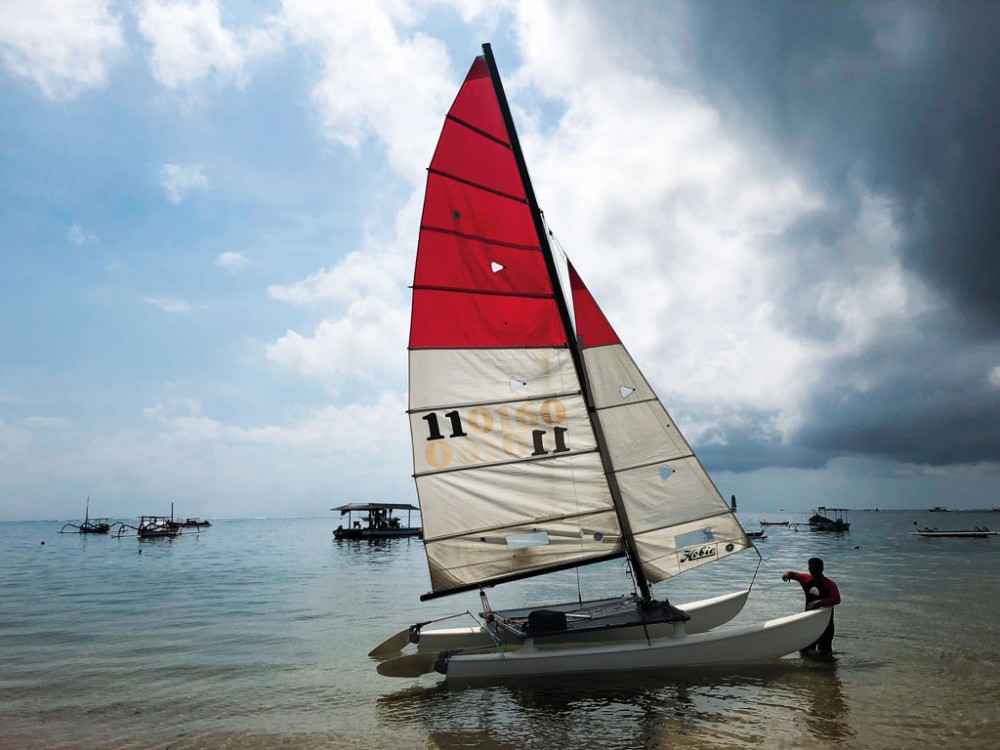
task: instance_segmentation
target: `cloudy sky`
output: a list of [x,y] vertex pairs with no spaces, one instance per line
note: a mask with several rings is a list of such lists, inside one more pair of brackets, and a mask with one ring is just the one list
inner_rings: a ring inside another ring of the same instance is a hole
[[210,517],[324,516],[334,504],[363,500],[415,501],[405,407],[409,291],[425,174],[444,116],[481,43],[492,42],[540,202],[560,242],[726,496],[736,493],[747,510],[1000,505],[1000,107],[997,3],[634,2],[321,0],[0,0],[0,519],[79,518],[89,494],[92,514],[120,517],[169,512]]

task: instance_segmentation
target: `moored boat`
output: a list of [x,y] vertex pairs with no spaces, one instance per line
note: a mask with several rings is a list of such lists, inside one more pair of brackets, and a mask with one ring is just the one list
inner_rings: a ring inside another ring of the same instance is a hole
[[189,528],[204,529],[213,526],[209,520],[203,520],[197,517],[189,517],[182,521],[177,521],[178,525],[183,528]]
[[840,533],[849,531],[851,525],[847,519],[848,508],[828,508],[824,506],[820,506],[816,510],[808,522],[811,531],[830,532]]
[[[108,534],[112,525],[108,518],[97,518],[91,519],[89,516],[89,497],[88,495],[85,514],[85,520],[79,524],[67,523],[60,529],[60,533],[101,534]],[[74,529],[74,532],[67,532],[68,528]]]
[[[340,512],[341,518],[348,516],[333,532],[334,539],[385,539],[420,536],[422,527],[412,525],[412,511],[419,511],[418,507],[405,503],[354,503],[330,509]],[[407,515],[405,525],[400,516],[393,514],[406,509]]]
[[[971,529],[962,529],[940,530],[936,527],[926,527],[918,528],[911,534],[927,538],[942,538],[946,537],[963,538],[985,538],[1000,535],[1000,531],[993,531],[986,527],[975,527]],[[914,526],[919,525],[914,520]]]

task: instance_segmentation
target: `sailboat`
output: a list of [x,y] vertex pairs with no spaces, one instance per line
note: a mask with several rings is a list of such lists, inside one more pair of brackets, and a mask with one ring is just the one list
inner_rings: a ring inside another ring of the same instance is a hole
[[[384,676],[413,676],[436,670],[455,680],[664,668],[672,666],[775,658],[805,648],[825,630],[831,613],[817,609],[742,628],[715,629],[740,612],[748,591],[678,606],[653,597],[651,585],[755,547],[566,256],[556,252],[533,190],[491,47],[487,43],[473,64],[447,116],[428,174],[414,273],[409,351],[409,413],[416,483],[432,589],[421,600],[479,589],[484,609],[476,627],[425,631],[420,622],[386,640],[371,652]],[[520,579],[621,558],[627,559],[636,592],[617,598],[493,612],[483,589]],[[418,641],[419,652],[400,656],[402,646]]]

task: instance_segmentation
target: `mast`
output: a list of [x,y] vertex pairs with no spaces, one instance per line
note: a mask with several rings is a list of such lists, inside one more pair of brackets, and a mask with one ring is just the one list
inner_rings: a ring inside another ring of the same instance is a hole
[[612,464],[594,402],[575,331],[541,213],[537,203],[517,133],[490,44],[486,43],[481,46],[501,112],[524,189],[527,202],[549,275],[560,317],[565,330],[571,356],[581,387],[589,418],[596,437],[602,463],[618,521],[622,531],[626,554],[643,600],[648,601],[652,599],[650,589],[634,547],[633,536],[617,479],[612,469]]

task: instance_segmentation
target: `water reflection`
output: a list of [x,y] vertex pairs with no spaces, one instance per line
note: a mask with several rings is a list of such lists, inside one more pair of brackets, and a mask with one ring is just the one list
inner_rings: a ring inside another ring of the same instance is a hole
[[773,746],[837,747],[853,737],[848,708],[836,663],[788,659],[773,663],[745,666],[737,675],[726,667],[676,670],[667,675],[577,676],[571,679],[541,678],[481,687],[454,687],[441,683],[409,688],[378,698],[376,721],[386,729],[421,727],[429,737],[429,748],[485,747],[490,748],[520,748],[600,745],[604,748],[672,748],[682,741],[750,748],[764,743]]

